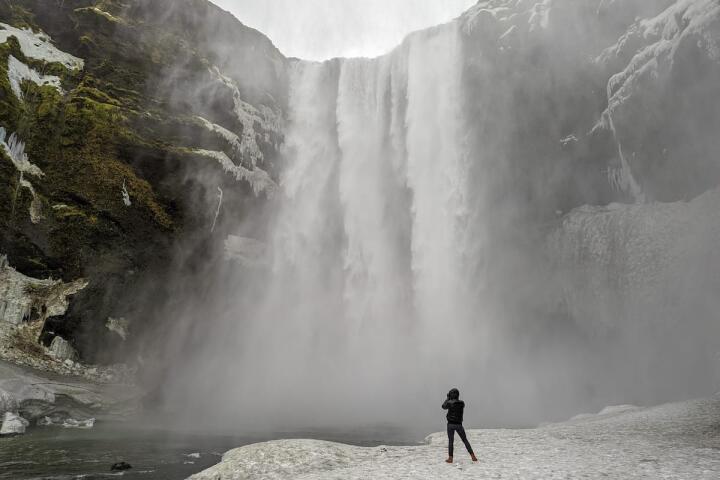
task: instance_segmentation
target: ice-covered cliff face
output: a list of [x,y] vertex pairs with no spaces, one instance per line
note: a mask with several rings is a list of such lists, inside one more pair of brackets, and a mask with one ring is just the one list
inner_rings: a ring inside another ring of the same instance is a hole
[[[428,416],[428,398],[456,383],[477,400],[470,407],[478,420],[529,422],[592,404],[659,401],[711,391],[718,325],[712,321],[715,254],[713,208],[717,196],[711,192],[686,204],[659,204],[650,202],[688,200],[718,184],[716,132],[719,125],[717,36],[720,10],[716,1],[691,0],[493,0],[480,2],[454,22],[412,35],[389,55],[374,59],[339,59],[324,63],[292,62],[282,169],[264,254],[268,271],[229,269],[214,287],[218,299],[188,316],[212,317],[201,341],[172,343],[195,346],[180,365],[182,385],[170,386],[171,398],[182,404],[209,407],[208,419],[252,411],[279,425]],[[218,382],[216,372],[229,366],[238,382]],[[207,390],[220,393],[221,400],[207,399]],[[702,347],[687,353],[702,338]]]

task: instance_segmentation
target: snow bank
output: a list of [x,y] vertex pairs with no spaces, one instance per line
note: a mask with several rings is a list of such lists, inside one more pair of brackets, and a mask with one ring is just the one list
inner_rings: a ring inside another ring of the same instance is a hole
[[71,70],[80,69],[84,68],[84,61],[81,59],[58,49],[51,43],[51,38],[46,34],[42,32],[36,33],[29,29],[19,29],[7,24],[0,22],[0,43],[6,42],[9,37],[13,36],[17,38],[20,44],[21,49],[24,55],[30,58],[45,61],[49,63],[58,62],[62,64]]
[[430,435],[423,446],[365,448],[313,440],[282,440],[251,445],[227,452],[218,465],[193,476],[188,480],[237,480],[270,479],[307,480],[340,479],[346,480],[495,478],[539,480],[578,478],[627,480],[635,478],[713,480],[720,476],[720,434],[717,429],[717,420],[720,415],[720,398],[638,409],[612,409],[588,418],[533,429],[517,430],[469,430],[468,435],[481,462],[471,463],[460,443],[455,465],[445,464],[447,438],[444,432]]

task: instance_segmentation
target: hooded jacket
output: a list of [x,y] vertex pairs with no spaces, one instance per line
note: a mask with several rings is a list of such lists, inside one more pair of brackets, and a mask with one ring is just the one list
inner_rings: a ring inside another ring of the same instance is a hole
[[456,389],[452,389],[448,394],[447,398],[441,407],[444,409],[449,411],[446,416],[448,424],[462,424],[463,420],[463,414],[465,405],[463,401],[459,399],[459,391]]

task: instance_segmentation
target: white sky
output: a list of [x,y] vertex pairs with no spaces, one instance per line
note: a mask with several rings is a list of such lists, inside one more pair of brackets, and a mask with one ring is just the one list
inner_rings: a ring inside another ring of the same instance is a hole
[[385,53],[401,42],[405,35],[413,31],[445,22],[455,17],[474,4],[478,0],[210,0],[224,9],[232,12],[241,22],[266,34],[285,55],[311,60],[322,60],[334,57],[375,56]]

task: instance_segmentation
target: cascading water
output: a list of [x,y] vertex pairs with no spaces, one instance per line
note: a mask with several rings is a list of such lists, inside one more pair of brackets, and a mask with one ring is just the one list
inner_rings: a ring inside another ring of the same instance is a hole
[[468,237],[465,230],[469,214],[467,156],[463,150],[461,94],[462,54],[457,23],[452,23],[413,35],[391,54],[375,59],[335,60],[323,63],[296,62],[292,68],[289,116],[284,152],[286,167],[280,181],[281,191],[271,242],[272,270],[268,284],[241,331],[241,357],[248,360],[262,358],[261,366],[241,367],[243,379],[256,386],[271,378],[276,390],[291,393],[309,385],[319,394],[342,398],[349,394],[355,403],[373,404],[372,398],[388,384],[406,390],[390,396],[405,398],[426,389],[436,394],[447,387],[448,363],[467,361],[471,353],[458,348],[470,311],[465,286],[469,280],[464,271],[463,254]]

